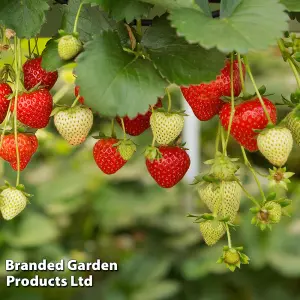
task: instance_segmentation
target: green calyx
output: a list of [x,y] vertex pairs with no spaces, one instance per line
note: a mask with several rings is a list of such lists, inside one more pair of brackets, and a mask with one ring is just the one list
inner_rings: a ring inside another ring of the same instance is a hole
[[211,160],[206,161],[205,164],[208,165],[212,165],[210,171],[208,175],[217,180],[226,181],[230,181],[234,180],[235,174],[238,171],[239,167],[235,162],[238,161],[238,158],[231,158],[225,155],[220,152],[217,152],[215,158]]
[[189,116],[189,115],[185,113],[185,110],[181,110],[177,111],[173,110],[169,111],[162,107],[160,108],[156,108],[154,112],[154,113],[158,112],[163,113],[167,116],[170,116],[176,114],[174,115],[188,116]]
[[149,146],[145,149],[144,154],[146,158],[147,159],[151,161],[162,158],[162,155],[158,148],[153,146]]
[[288,188],[287,184],[291,183],[290,178],[296,173],[290,172],[286,172],[286,168],[279,168],[273,167],[273,169],[269,169],[269,175],[270,173],[269,177],[268,175],[269,185],[271,188],[280,187],[285,188],[283,189],[288,190]]
[[284,212],[283,213],[282,207],[289,205],[290,202],[286,201],[284,201],[288,199],[281,199],[277,200],[271,201],[266,202],[264,206],[262,208],[254,207],[249,210],[255,215],[252,219],[251,223],[254,225],[258,226],[263,231],[267,228],[272,229],[271,225],[279,223]]
[[136,151],[137,149],[136,144],[131,140],[127,140],[121,140],[117,143],[112,146],[117,147],[117,149],[123,159],[127,161],[131,158]]
[[282,99],[283,103],[276,103],[279,105],[285,105],[292,108],[297,107],[300,103],[300,89],[297,89],[295,92],[291,93],[290,97],[288,99],[282,95]]
[[229,270],[233,272],[234,272],[236,268],[240,268],[241,264],[249,264],[249,260],[250,260],[248,256],[241,252],[243,249],[243,247],[230,248],[226,245],[223,249],[223,253],[222,255],[217,262],[217,263],[221,264],[224,263]]

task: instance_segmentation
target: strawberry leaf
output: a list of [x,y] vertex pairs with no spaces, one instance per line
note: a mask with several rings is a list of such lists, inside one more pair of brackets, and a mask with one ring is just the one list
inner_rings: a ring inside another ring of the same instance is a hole
[[[185,7],[197,7],[199,6],[195,5],[193,0],[154,0],[140,0],[142,2],[150,3],[156,5],[160,5],[158,6],[164,7],[168,9],[178,8]],[[138,0],[134,0],[137,1],[139,1]],[[201,0],[197,0],[199,1]]]
[[102,35],[96,37],[90,42],[86,44],[85,51],[78,56],[78,65],[76,69],[77,79],[77,83],[80,87],[81,94],[85,99],[86,105],[106,116],[122,116],[126,115],[133,117],[140,113],[144,113],[149,109],[149,105],[153,105],[157,102],[157,98],[164,94],[164,90],[167,84],[160,76],[151,62],[127,53],[123,51],[117,32],[103,32]]
[[295,12],[300,12],[300,4],[299,0],[280,0],[281,3],[286,7],[288,11]]
[[148,3],[142,3],[136,0],[126,0],[128,1],[120,0],[113,0],[115,1],[107,0],[84,0],[85,3],[94,3],[98,4],[113,17],[116,21],[120,21],[125,19],[127,23],[131,23],[134,19],[138,19],[148,14],[152,6]]
[[163,16],[154,20],[152,27],[147,30],[143,36],[142,43],[150,57],[162,75],[167,78],[169,82],[181,85],[197,84],[201,82],[214,80],[224,65],[225,56],[216,49],[209,51],[196,44],[192,45],[188,43],[185,39],[177,36],[176,30],[171,27],[169,21]]
[[[83,6],[79,18],[77,32],[78,30],[80,40],[84,42],[92,39],[92,36],[104,30],[114,29],[116,25],[114,21],[109,18],[105,12],[101,11],[100,7],[88,3]],[[72,32],[76,16],[81,0],[71,0],[67,6],[64,6],[64,25],[62,29],[68,33]]]
[[276,39],[282,36],[282,32],[288,29],[288,15],[284,12],[285,8],[282,4],[274,2],[273,0],[242,0],[238,5],[238,1],[226,0],[222,5],[223,9],[221,14],[227,18],[215,19],[208,17],[201,11],[191,8],[183,8],[171,10],[170,17],[172,24],[177,30],[178,34],[184,36],[188,41],[193,43],[197,42],[206,49],[210,49],[216,47],[221,51],[225,53],[236,51],[240,53],[246,53],[250,50],[257,50],[266,49],[271,45],[276,44]]
[[14,30],[19,38],[30,38],[36,36],[40,31],[41,27],[46,21],[45,15],[45,11],[49,9],[48,0],[25,0],[21,1],[17,0],[2,0],[0,8],[0,22],[6,27]]

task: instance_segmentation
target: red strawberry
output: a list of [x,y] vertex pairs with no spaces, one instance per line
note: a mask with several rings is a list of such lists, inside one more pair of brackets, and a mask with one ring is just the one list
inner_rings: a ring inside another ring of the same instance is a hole
[[[224,103],[220,98],[223,96],[231,96],[231,86],[230,81],[231,77],[230,75],[231,63],[227,59],[225,67],[221,70],[221,74],[217,78],[217,79],[207,84],[203,83],[198,85],[192,85],[187,88],[185,87],[181,87],[181,90],[187,102],[188,102],[197,118],[202,121],[206,121],[209,120],[219,113]],[[234,61],[233,67],[234,73],[234,95],[237,96],[241,93],[241,84],[238,63],[237,61]],[[245,69],[243,65],[243,72],[245,75]]]
[[146,165],[148,170],[150,174],[159,185],[164,188],[170,188],[177,184],[183,177],[186,173],[190,166],[190,160],[189,156],[184,149],[177,146],[161,146],[155,151],[159,150],[160,153],[157,158],[152,159],[148,156],[146,151]]
[[123,159],[118,151],[118,148],[114,145],[118,143],[119,141],[118,139],[112,138],[103,138],[105,139],[100,139],[95,145],[93,151],[93,153],[94,159],[98,166],[104,173],[109,175],[112,174],[116,173],[119,169],[123,167],[127,161]]
[[41,67],[42,57],[27,60],[23,66],[24,80],[24,85],[27,90],[29,90],[36,86],[39,83],[45,88],[49,90],[53,87],[56,82],[58,78],[58,73],[57,71],[53,72],[48,72],[46,71]]
[[[36,151],[38,146],[38,141],[35,135],[32,134],[18,133],[18,139],[17,137],[18,142],[20,161],[20,171],[24,170],[30,160],[32,156]],[[18,166],[17,165],[17,155],[15,143],[15,139],[14,134],[9,134],[4,136],[2,146],[0,150],[0,156],[11,164],[12,168],[17,171]]]
[[4,120],[6,116],[8,109],[10,101],[6,97],[12,93],[12,90],[10,86],[6,83],[0,83],[0,122],[1,124]]
[[[46,127],[49,122],[53,104],[52,97],[50,93],[47,89],[41,89],[29,93],[25,92],[18,96],[17,118],[20,122],[29,127],[33,128],[38,129]],[[14,111],[14,103],[11,107],[11,111]]]
[[[80,87],[79,86],[75,86],[75,96],[77,97],[79,95],[80,91]],[[84,104],[84,97],[80,96],[78,101],[82,104]]]
[[[263,130],[268,124],[268,120],[265,114],[263,108],[258,98],[256,98],[251,100],[243,102],[235,107],[235,113],[232,124],[231,130],[231,134],[237,141],[239,143],[248,150],[253,152],[258,150],[257,141],[256,137],[257,135],[254,130],[257,129]],[[220,113],[220,119],[223,127],[228,130],[231,111],[231,106],[228,102],[228,104],[224,105]],[[269,100],[266,98],[262,98],[270,115],[272,122],[275,124],[277,120],[277,116],[276,109],[275,105]]]
[[[123,119],[126,133],[132,136],[137,136],[141,134],[150,127],[150,118],[152,114],[152,112],[151,108],[144,114],[139,114],[131,120],[127,115]],[[162,103],[161,99],[158,99],[158,102],[155,104],[154,109],[157,108],[162,107]],[[116,119],[119,125],[122,126],[121,124],[121,120],[118,116]]]

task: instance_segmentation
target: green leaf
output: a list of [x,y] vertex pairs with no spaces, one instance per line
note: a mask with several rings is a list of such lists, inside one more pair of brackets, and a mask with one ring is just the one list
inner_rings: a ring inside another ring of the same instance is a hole
[[[108,17],[106,13],[100,10],[99,6],[88,4],[84,4],[82,8],[78,22],[78,26],[77,30],[79,33],[80,40],[84,42],[91,40],[93,35],[101,33],[103,31],[111,29],[115,29],[116,23]],[[69,33],[73,32],[73,28],[76,16],[81,0],[71,0],[67,6],[64,6],[64,25],[62,29]]]
[[151,9],[152,5],[148,3],[143,3],[139,1],[135,0],[113,0],[115,1],[107,0],[85,0],[85,2],[97,3],[98,4],[113,17],[116,21],[120,21],[125,19],[127,23],[129,23],[136,19],[140,18],[147,15]]
[[195,0],[196,3],[201,9],[208,17],[211,17],[211,11],[208,0]]
[[42,54],[43,59],[42,60],[42,68],[46,70],[47,71],[55,71],[60,68],[69,63],[73,61],[72,60],[68,61],[62,60],[58,54],[58,50],[57,48],[58,44],[56,40],[54,39],[50,39],[47,43],[45,48]]
[[288,11],[295,12],[300,12],[300,4],[299,0],[280,0],[281,3],[286,7]]
[[222,2],[221,0],[220,13],[221,18],[225,18],[230,17],[237,7],[242,1],[243,0],[223,0]]
[[163,76],[167,78],[169,82],[181,85],[197,84],[201,82],[214,80],[224,65],[225,56],[216,49],[209,51],[196,44],[192,45],[187,42],[184,38],[178,37],[175,30],[170,25],[169,21],[164,17],[154,19],[153,26],[146,31],[142,40],[142,45],[146,48],[151,59],[155,64],[157,68]]
[[41,27],[46,21],[45,15],[45,11],[49,9],[49,5],[47,4],[48,0],[21,0],[23,1],[15,0],[2,0],[0,7],[0,20],[4,25],[6,27],[14,30],[19,38],[30,38],[36,36],[40,31]]
[[138,58],[123,51],[117,32],[103,32],[102,35],[96,37],[86,45],[85,51],[78,56],[78,65],[76,69],[77,79],[77,83],[80,87],[82,96],[86,99],[86,105],[98,111],[103,115],[112,116],[122,116],[127,115],[134,118],[138,113],[147,111],[149,107],[157,102],[157,97],[162,96],[167,83],[162,79],[150,61]]
[[[172,24],[177,30],[178,34],[183,36],[190,42],[197,42],[205,48],[209,49],[216,47],[220,50],[225,53],[236,51],[243,54],[251,50],[257,50],[266,49],[271,45],[276,44],[276,39],[282,36],[282,32],[288,29],[288,16],[284,11],[285,7],[282,4],[274,2],[274,0],[242,0],[228,18],[214,19],[208,17],[200,11],[190,8],[172,9],[170,16]],[[229,6],[226,10],[223,8],[225,15],[232,11],[233,6]]]
[[[167,9],[179,8],[184,7],[197,7],[199,6],[195,5],[193,0],[141,0],[141,2],[143,2],[150,3],[154,5],[158,5]],[[139,0],[135,0],[137,1]]]

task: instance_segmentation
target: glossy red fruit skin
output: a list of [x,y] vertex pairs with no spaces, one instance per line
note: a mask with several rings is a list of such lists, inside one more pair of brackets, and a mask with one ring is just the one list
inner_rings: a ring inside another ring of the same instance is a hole
[[[32,156],[36,151],[38,147],[38,141],[35,135],[32,134],[18,133],[18,142],[20,161],[20,171],[24,170],[28,164]],[[4,136],[2,146],[0,150],[0,155],[4,160],[8,161],[14,170],[17,171],[18,167],[17,162],[17,154],[15,144],[15,139],[14,134],[9,134]]]
[[162,155],[162,158],[153,160],[146,159],[146,165],[148,170],[150,174],[157,183],[159,185],[164,188],[170,188],[177,184],[184,176],[188,170],[190,166],[190,160],[189,156],[185,150],[179,147],[175,146],[160,146],[159,149]]
[[6,83],[0,83],[0,122],[1,124],[4,120],[6,116],[8,109],[10,101],[10,100],[6,99],[8,98],[6,97],[12,93],[12,90],[10,86]]
[[[76,97],[79,95],[80,91],[80,87],[79,86],[75,86],[74,92]],[[85,100],[84,101],[84,97],[80,96],[78,100],[81,104],[84,104]]]
[[115,173],[125,165],[127,161],[123,159],[117,150],[117,147],[112,146],[120,141],[114,138],[104,138],[106,139],[101,139],[94,145],[93,152],[94,159],[99,168],[105,173],[105,174],[110,175]]
[[[257,141],[257,133],[253,130],[258,129],[262,130],[267,126],[268,122],[267,117],[266,117],[262,106],[258,98],[254,99],[243,102],[235,107],[235,113],[232,124],[231,130],[231,134],[235,139],[238,143],[251,152],[254,152],[258,150]],[[231,106],[228,102],[222,109],[220,113],[220,118],[222,126],[228,131],[231,110]],[[277,114],[276,107],[271,101],[264,97],[263,100],[273,123],[276,124],[277,118]]]
[[[17,114],[17,118],[20,122],[29,127],[36,129],[44,128],[48,125],[53,106],[53,101],[52,97],[50,93],[47,89],[40,89],[29,93],[26,92],[18,96]],[[11,107],[11,111],[15,110],[14,109],[14,103]]]
[[[199,120],[203,121],[207,121],[209,120],[219,113],[225,103],[221,99],[222,96],[231,96],[230,71],[231,67],[231,63],[227,59],[225,66],[215,80],[209,83],[204,83],[197,85],[192,85],[188,87],[180,87],[184,97],[191,107],[195,115]],[[234,95],[237,96],[241,93],[242,88],[241,84],[240,77],[238,62],[234,61],[233,67],[234,81]],[[245,78],[245,68],[243,64],[243,74]]]
[[36,86],[39,82],[43,88],[50,90],[55,84],[58,78],[58,73],[57,71],[53,72],[48,72],[41,67],[42,57],[27,60],[23,66],[24,80],[24,86],[26,90],[29,90]]
[[[151,108],[144,114],[139,114],[131,120],[127,115],[123,119],[126,133],[132,136],[137,136],[141,134],[150,127],[150,118],[152,114],[152,112]],[[161,107],[162,107],[162,102],[160,98],[155,105],[154,109]],[[122,127],[121,120],[118,116],[116,119],[119,125]]]

